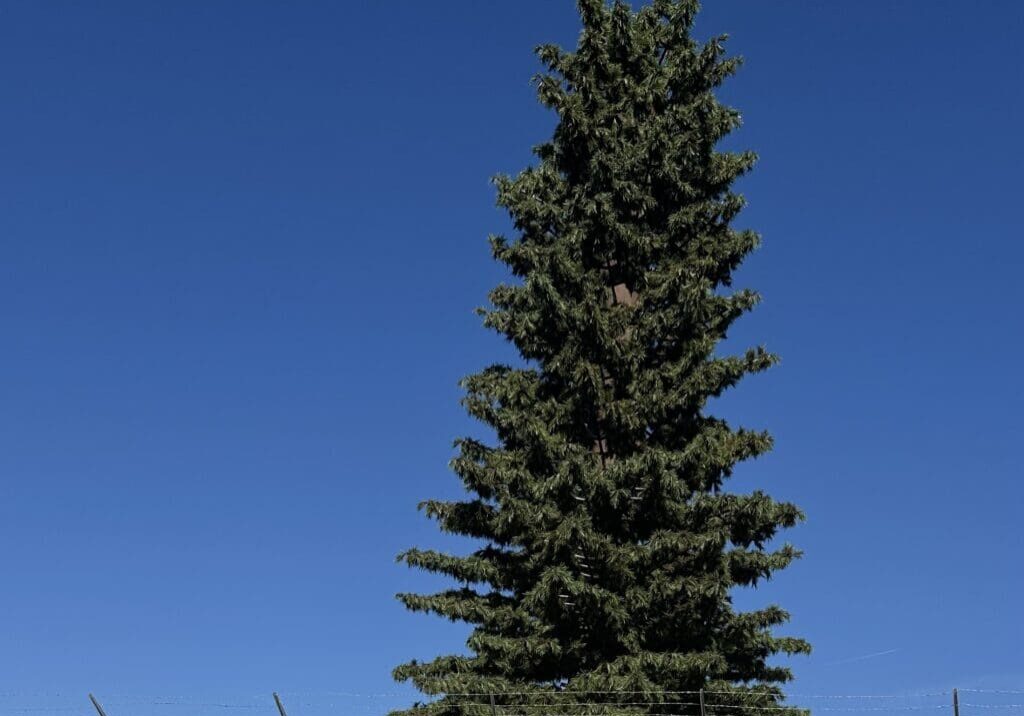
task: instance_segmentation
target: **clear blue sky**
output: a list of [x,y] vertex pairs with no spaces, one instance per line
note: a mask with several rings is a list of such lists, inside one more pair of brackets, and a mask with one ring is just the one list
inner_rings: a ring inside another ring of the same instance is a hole
[[[506,229],[488,177],[522,168],[554,122],[533,98],[534,44],[575,42],[577,17],[569,0],[411,2],[15,2],[0,11],[0,692],[179,694],[394,691],[388,672],[399,661],[461,648],[463,627],[403,612],[392,593],[440,584],[393,563],[407,545],[462,547],[415,512],[419,499],[460,494],[446,466],[454,437],[477,429],[459,408],[459,377],[512,354],[472,313],[503,274],[490,260],[485,234]],[[810,638],[817,651],[794,662],[798,692],[879,693],[968,687],[1024,687],[1022,418],[1021,167],[1024,156],[1024,4],[1013,0],[876,0],[865,2],[718,0],[701,16],[701,33],[727,31],[748,64],[722,93],[747,120],[734,142],[758,150],[763,161],[742,187],[751,204],[739,222],[763,232],[766,245],[744,266],[739,281],[764,292],[764,306],[743,321],[732,345],[763,342],[784,357],[779,369],[747,381],[717,406],[722,414],[775,432],[777,450],[738,472],[734,489],[764,488],[804,506],[810,520],[789,536],[807,551],[804,560],[740,604],[778,601],[794,613],[790,631]]]

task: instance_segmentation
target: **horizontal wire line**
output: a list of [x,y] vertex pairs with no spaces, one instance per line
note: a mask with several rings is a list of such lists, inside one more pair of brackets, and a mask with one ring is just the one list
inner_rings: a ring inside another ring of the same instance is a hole
[[[677,691],[643,690],[633,691],[607,691],[570,689],[558,691],[551,690],[535,691],[450,692],[442,692],[426,695],[430,697],[485,697],[518,696],[611,695],[615,694],[628,695],[654,694],[677,695],[698,695],[701,690]],[[786,693],[788,697],[814,699],[898,699],[940,697],[947,697],[951,692],[931,692],[927,693],[892,694],[820,694]],[[395,693],[326,692],[288,692],[280,691],[280,695],[305,696],[328,695],[358,698],[413,698],[423,694]],[[705,695],[767,696],[782,696],[778,693],[764,690],[737,690],[733,691],[711,690],[703,690]],[[965,689],[958,689],[963,692],[985,693],[1024,694],[1024,691],[992,691]]]
[[[434,702],[420,705],[421,708],[431,706],[487,706],[508,707],[531,706],[541,707],[550,706],[620,705],[700,705],[700,702],[687,702],[667,700],[660,701],[588,701],[537,703],[539,704],[497,703],[493,704],[483,701]],[[789,708],[797,705],[784,703],[773,706],[760,706],[751,704],[729,703],[720,703],[705,701],[705,706],[712,706],[760,709],[771,708]],[[855,710],[863,710],[869,708],[875,708],[885,710],[903,708],[925,708],[950,708],[950,704],[937,704],[935,705],[923,705],[863,707],[846,707]]]
[[[901,711],[943,709],[952,708],[948,705],[937,705],[933,706],[903,706],[881,707],[815,707],[815,711],[852,712]],[[709,704],[704,705],[709,708],[727,708],[766,711],[808,710],[800,705],[781,706],[757,706],[737,704]]]
[[[653,707],[674,708],[682,713],[661,716],[693,716],[699,713],[698,694],[714,697],[728,696],[738,700],[774,699],[766,705],[747,705],[740,703],[719,703],[705,699],[705,710],[724,716],[738,716],[739,711],[779,712],[808,710],[807,705],[786,703],[787,699],[804,700],[877,700],[906,701],[939,697],[948,698],[951,692],[892,694],[812,694],[787,693],[782,689],[767,690],[738,688],[734,690],[713,689],[669,691],[647,690],[626,691],[569,689],[561,690],[466,692],[444,692],[426,695],[417,693],[299,692],[280,692],[287,702],[289,696],[305,702],[325,696],[368,700],[367,707],[375,701],[394,699],[434,698],[438,700],[401,709],[411,711],[466,708],[495,709],[503,716],[588,716],[585,711],[599,711],[604,716],[614,716],[619,709],[624,715],[635,716],[637,710],[629,707]],[[110,695],[111,700],[126,702],[133,706],[187,706],[212,709],[252,710],[266,707],[263,695],[253,695],[237,703],[192,701],[171,696],[142,696]],[[0,714],[77,712],[84,709],[64,706],[44,707],[3,707],[2,700],[59,699],[66,704],[73,695],[65,692],[0,692]],[[949,710],[952,704],[919,705],[904,703],[894,703],[887,706],[816,707],[812,710],[850,713],[863,712]],[[1024,703],[984,703],[960,702],[960,708],[1012,711],[1024,709]],[[1008,690],[961,688],[958,692],[983,695],[1024,695],[1024,690]],[[662,696],[667,698],[659,701],[647,700],[615,701],[607,699],[613,696]],[[490,698],[513,700],[517,697],[525,701],[548,699],[549,703],[491,703]],[[301,704],[308,707],[325,706],[323,702]],[[677,696],[690,697],[691,701],[673,701]],[[334,708],[345,704],[330,704]],[[595,700],[581,700],[596,696]],[[563,698],[575,700],[561,702]]]
[[[705,704],[705,710],[710,711],[722,708],[731,708],[755,711],[812,711],[806,707],[797,706],[765,708],[766,707],[726,706]],[[498,707],[498,711],[504,716],[574,716],[579,711],[550,709],[545,711],[518,714]],[[889,709],[880,708],[872,709],[861,709],[849,708],[845,709],[833,708],[813,709],[819,711],[853,713],[902,711],[911,710],[899,708]],[[616,713],[603,706],[595,706],[594,709],[600,709],[604,715]],[[660,705],[677,706],[681,704],[657,704]],[[481,709],[488,707],[480,705]]]
[[[693,716],[694,711],[688,714],[679,714],[675,713],[658,715],[661,716]],[[538,716],[535,714],[528,714],[504,713],[503,716]],[[636,716],[636,714],[632,712],[622,712],[621,716]],[[553,713],[545,714],[542,716],[562,716],[561,714]],[[616,716],[615,712],[609,713],[603,716]]]
[[[675,694],[696,695],[702,692],[698,690],[684,691],[660,691],[656,690],[636,691],[599,691],[577,690],[549,691],[481,692],[442,692],[435,696],[455,696],[478,697],[557,695],[577,694],[581,695],[594,694],[620,694],[625,695],[648,694]],[[803,694],[793,693],[788,695],[792,697],[803,698],[834,699],[893,699],[949,696],[949,692],[934,692],[932,693],[897,694]],[[778,696],[776,692],[761,690],[738,690],[734,691],[704,690],[703,694],[749,696]],[[1001,693],[1019,693],[1017,692],[997,692]]]
[[[666,694],[671,695],[676,694],[695,695],[699,694],[700,690],[682,691],[663,691],[657,690],[635,691],[599,691],[568,689],[564,690],[513,691],[473,692],[442,692],[435,695],[442,696],[467,696],[471,697],[510,696],[514,695],[521,696],[589,694],[595,694],[599,695],[608,694],[634,695],[639,694]],[[732,692],[719,692],[723,693],[734,693]],[[706,691],[703,693],[712,693]]]
[[155,701],[153,702],[137,702],[131,705],[181,706],[233,709],[250,709],[265,708],[264,704],[236,704],[214,703],[175,701]]
[[[659,705],[682,706],[699,706],[700,702],[654,701],[640,701],[632,702],[610,701],[593,701],[589,702],[556,702],[549,704],[494,704],[496,708],[510,707],[519,708],[575,707],[573,706],[642,706]],[[491,707],[491,702],[458,702],[450,704],[438,704],[442,706],[472,706]]]
[[[279,696],[312,696],[323,695],[362,698],[408,698],[423,694],[409,693],[398,693],[394,692],[384,693],[368,693],[346,692],[333,691],[313,692],[306,692],[302,691],[298,692],[283,691],[279,691]],[[480,694],[484,696],[490,694]]]
[[1019,708],[1024,710],[1024,704],[990,704],[960,703],[961,706],[976,708],[997,709]]
[[[506,711],[510,708],[519,709],[546,709],[550,711],[567,710],[574,708],[603,708],[613,706],[687,706],[700,707],[700,702],[645,701],[641,702],[581,702],[538,704],[497,704],[493,706],[507,716],[513,716]],[[947,704],[941,705],[919,706],[914,705],[883,707],[819,707],[815,709],[819,711],[842,712],[880,712],[899,711],[940,710],[952,708]],[[705,709],[736,709],[756,711],[785,711],[808,710],[808,707],[797,704],[774,706],[765,706],[704,702]],[[437,707],[448,708],[470,707],[491,708],[490,702],[463,702],[446,704],[438,702]],[[431,708],[435,704],[425,704],[422,708]]]

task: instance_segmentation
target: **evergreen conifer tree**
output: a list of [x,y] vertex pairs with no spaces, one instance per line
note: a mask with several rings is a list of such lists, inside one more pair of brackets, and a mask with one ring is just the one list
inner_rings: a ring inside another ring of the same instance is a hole
[[412,706],[405,714],[490,714],[487,693],[508,713],[600,713],[573,704],[602,702],[616,713],[693,713],[698,690],[705,689],[718,714],[783,714],[781,685],[792,677],[787,669],[768,662],[774,654],[809,652],[806,641],[773,634],[789,615],[777,606],[742,613],[732,608],[731,590],[757,584],[799,556],[793,546],[769,547],[777,532],[801,520],[799,508],[762,493],[734,494],[722,490],[735,465],[771,449],[769,434],[730,426],[706,411],[706,404],[746,375],[768,369],[777,359],[761,347],[726,357],[715,352],[731,325],[759,301],[755,291],[731,288],[731,274],[760,241],[756,233],[729,225],[745,203],[731,185],[754,165],[753,153],[718,151],[718,143],[741,122],[738,112],[717,102],[714,91],[738,67],[738,59],[725,56],[722,36],[700,44],[691,37],[697,0],[656,0],[636,11],[622,1],[578,0],[583,29],[575,52],[544,45],[537,52],[549,72],[537,78],[539,100],[559,116],[554,137],[534,150],[539,161],[515,177],[497,177],[498,204],[509,211],[517,236],[491,238],[493,253],[519,280],[493,289],[484,323],[508,337],[524,358],[524,367],[492,366],[464,380],[466,409],[494,430],[496,442],[460,439],[452,466],[470,494],[466,501],[427,501],[421,506],[445,531],[481,540],[482,547],[466,557],[413,548],[399,557],[408,565],[451,576],[463,586],[431,595],[399,594],[406,607],[473,624],[468,653],[403,664],[394,674],[437,700]]

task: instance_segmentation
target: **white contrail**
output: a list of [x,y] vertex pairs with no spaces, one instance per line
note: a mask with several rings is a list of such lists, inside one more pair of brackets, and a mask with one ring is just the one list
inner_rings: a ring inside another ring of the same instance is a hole
[[888,650],[864,655],[850,658],[828,663],[827,666],[838,665],[856,662],[869,659],[887,655],[900,651],[900,648],[894,648]]

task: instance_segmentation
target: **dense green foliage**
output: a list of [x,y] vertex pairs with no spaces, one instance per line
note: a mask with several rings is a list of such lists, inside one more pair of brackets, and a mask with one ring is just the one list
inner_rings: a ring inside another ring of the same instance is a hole
[[537,51],[549,72],[538,79],[540,101],[559,115],[553,139],[536,148],[538,162],[514,178],[498,177],[499,204],[509,211],[518,236],[492,239],[493,253],[521,280],[494,289],[484,323],[515,343],[527,367],[493,366],[465,380],[466,408],[496,432],[496,444],[463,438],[452,466],[471,494],[464,502],[427,501],[423,508],[445,531],[480,539],[484,546],[466,557],[413,549],[399,557],[409,565],[454,577],[462,586],[434,595],[400,594],[406,607],[470,623],[469,653],[401,665],[394,674],[441,700],[408,712],[465,713],[466,694],[499,694],[499,705],[561,703],[598,692],[644,693],[633,712],[680,713],[679,708],[645,702],[680,700],[665,694],[707,689],[740,714],[744,705],[777,706],[790,671],[768,662],[774,654],[808,652],[807,642],[772,633],[788,616],[777,606],[745,613],[733,610],[731,589],[755,585],[798,556],[792,546],[768,547],[778,531],[802,519],[798,508],[760,493],[731,495],[721,488],[737,463],[771,449],[769,434],[736,428],[706,413],[706,404],[748,374],[768,369],[777,358],[759,347],[737,356],[720,356],[715,349],[735,320],[756,305],[757,293],[731,288],[731,274],[759,241],[757,234],[729,226],[744,204],[731,185],[754,165],[754,154],[718,151],[718,142],[741,123],[738,112],[719,103],[713,92],[739,65],[724,54],[723,37],[700,44],[691,37],[696,0],[658,0],[634,12],[625,2],[578,1],[583,30],[574,53],[545,45]]

